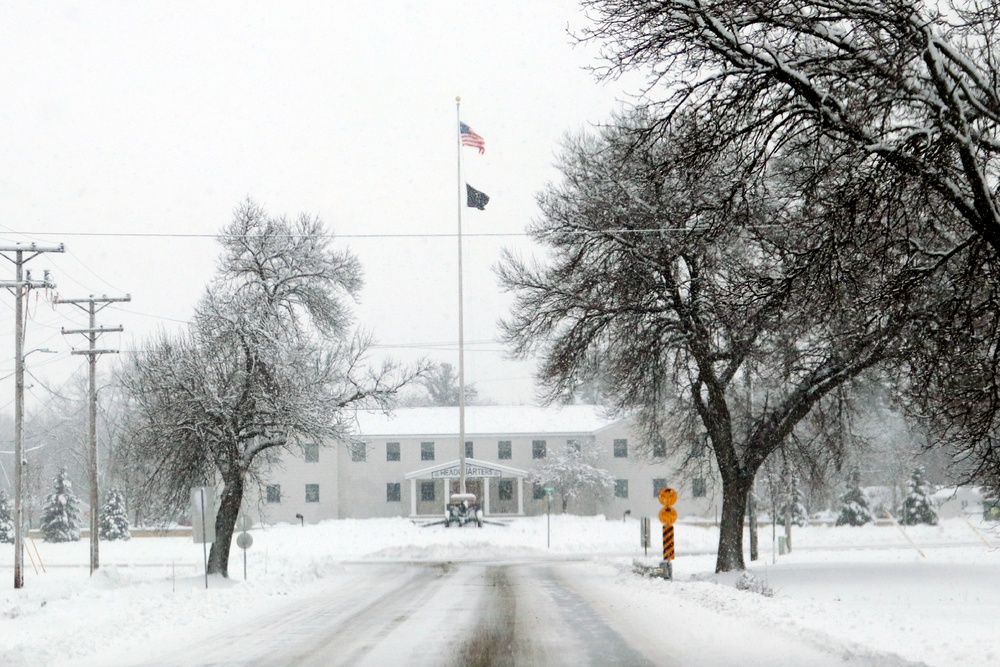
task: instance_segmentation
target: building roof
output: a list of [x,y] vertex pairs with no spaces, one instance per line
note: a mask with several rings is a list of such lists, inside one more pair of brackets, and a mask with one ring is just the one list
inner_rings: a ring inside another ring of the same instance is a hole
[[[599,407],[587,405],[550,408],[527,406],[466,406],[465,411],[465,433],[467,437],[498,435],[567,434],[593,434],[621,420],[606,416]],[[459,407],[432,407],[428,408],[406,408],[395,410],[390,416],[380,413],[358,412],[356,416],[359,437],[392,436],[457,436],[459,429]]]

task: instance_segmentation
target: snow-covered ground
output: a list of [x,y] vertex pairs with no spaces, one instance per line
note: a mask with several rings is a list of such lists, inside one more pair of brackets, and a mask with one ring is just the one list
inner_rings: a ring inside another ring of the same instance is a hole
[[[761,560],[749,565],[753,575],[775,591],[772,598],[735,588],[736,575],[714,575],[714,554],[719,532],[713,527],[677,524],[675,582],[640,577],[632,572],[632,562],[657,563],[658,544],[645,557],[639,543],[639,521],[596,517],[552,516],[549,537],[545,516],[517,520],[508,525],[458,529],[422,528],[405,519],[328,521],[315,526],[279,525],[253,530],[244,579],[243,553],[234,546],[228,580],[203,575],[203,547],[186,538],[144,538],[101,544],[102,569],[90,577],[88,541],[66,544],[33,543],[45,571],[26,560],[25,588],[13,590],[12,545],[0,544],[0,664],[4,667],[95,664],[92,658],[111,653],[149,658],[165,647],[186,642],[224,624],[252,618],[323,586],[351,587],[351,562],[415,560],[499,560],[580,557],[590,564],[584,585],[598,598],[627,600],[626,612],[656,633],[669,621],[671,633],[697,632],[689,619],[669,614],[673,605],[702,606],[735,620],[750,618],[762,624],[781,628],[814,644],[847,646],[846,658],[891,654],[926,665],[967,666],[1000,664],[1000,641],[995,620],[1000,617],[1000,536],[996,525],[950,518],[933,527],[864,526],[860,528],[812,526],[794,529],[794,553],[774,557],[769,526],[761,531]],[[654,543],[660,526],[653,521]]]

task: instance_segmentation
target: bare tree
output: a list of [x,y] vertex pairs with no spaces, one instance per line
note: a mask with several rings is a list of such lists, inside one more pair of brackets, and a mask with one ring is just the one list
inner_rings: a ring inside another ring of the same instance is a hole
[[[443,362],[431,366],[419,381],[426,391],[428,396],[429,406],[459,406],[459,377],[450,363]],[[474,404],[478,397],[478,390],[473,383],[465,383],[465,405]]]
[[[648,118],[621,119],[595,136],[571,141],[560,163],[564,179],[539,195],[542,218],[529,229],[533,237],[550,251],[548,265],[527,263],[507,252],[498,272],[504,285],[517,294],[512,314],[504,321],[504,336],[517,355],[541,354],[539,377],[549,402],[571,395],[577,385],[601,373],[620,412],[638,409],[649,440],[660,437],[685,453],[696,430],[706,431],[724,485],[717,570],[743,569],[742,541],[748,494],[760,465],[787,442],[818,465],[822,458],[836,462],[843,453],[837,414],[848,407],[840,390],[868,369],[901,355],[909,331],[935,311],[925,285],[946,260],[897,243],[901,228],[920,222],[926,213],[920,206],[899,207],[899,195],[885,189],[869,169],[817,171],[800,153],[785,154],[757,181],[734,179],[746,157],[735,151],[711,161],[692,149],[703,137],[698,121],[678,126],[670,134],[641,137]],[[697,424],[680,424],[692,415]]]
[[[43,401],[41,405],[31,410],[25,420],[25,441],[29,454],[29,466],[40,467],[44,479],[54,477],[59,468],[66,467],[71,478],[86,479],[88,467],[88,422],[89,388],[86,366],[84,365],[60,387],[54,387],[32,374],[32,381],[46,392],[38,397]],[[101,487],[118,486],[117,470],[113,464],[115,444],[124,404],[121,387],[114,372],[98,373],[97,407],[98,473]],[[121,485],[129,497],[132,491],[125,485]]]
[[896,241],[919,247],[921,253],[947,258],[948,272],[935,269],[941,295],[939,317],[916,333],[908,363],[898,366],[897,385],[908,398],[912,413],[924,419],[934,440],[954,447],[969,476],[1000,487],[1000,443],[996,437],[1000,400],[996,369],[1000,363],[1000,299],[997,294],[1000,213],[995,186],[1000,175],[998,131],[1000,127],[1000,49],[997,42],[1000,11],[994,2],[923,3],[918,0],[829,0],[819,3],[761,0],[657,0],[584,0],[595,25],[581,37],[604,44],[605,61],[598,69],[606,77],[637,69],[649,77],[643,101],[652,110],[648,133],[666,132],[685,114],[700,118],[703,136],[691,149],[718,156],[735,150],[744,156],[737,180],[751,180],[791,147],[810,153],[828,169],[851,162],[880,176],[874,192],[892,192],[901,206],[915,205],[933,210],[932,223],[917,225]]
[[320,220],[303,215],[294,221],[272,217],[249,200],[236,209],[233,221],[221,231],[223,251],[216,278],[206,290],[187,334],[175,337],[162,334],[132,358],[122,377],[132,405],[123,445],[132,458],[140,460],[149,484],[161,486],[160,502],[176,511],[186,506],[190,487],[222,481],[221,501],[215,521],[216,538],[209,556],[209,572],[227,575],[232,534],[246,486],[280,450],[292,450],[301,440],[329,442],[345,437],[351,430],[353,410],[360,408],[387,409],[393,396],[417,371],[404,371],[387,361],[374,369],[364,364],[371,336],[352,332],[348,302],[361,288],[361,268],[352,253],[334,250]]
[[998,172],[1000,107],[997,30],[1000,14],[995,3],[959,2],[943,13],[936,5],[913,0],[828,0],[820,3],[762,0],[661,0],[653,3],[630,0],[583,0],[598,23],[585,36],[607,45],[606,76],[641,67],[650,77],[649,99],[662,108],[665,123],[682,108],[701,110],[717,119],[708,128],[720,149],[730,142],[752,147],[757,169],[782,143],[824,139],[831,148],[831,158],[856,150],[871,154],[904,177],[920,179],[996,250],[1000,250],[1000,213],[992,187]]

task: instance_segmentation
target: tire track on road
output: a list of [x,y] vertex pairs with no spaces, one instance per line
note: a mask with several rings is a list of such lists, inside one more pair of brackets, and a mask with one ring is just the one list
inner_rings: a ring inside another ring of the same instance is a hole
[[584,665],[634,667],[654,667],[654,663],[629,645],[622,636],[579,595],[563,586],[553,574],[552,566],[521,565],[501,565],[487,568],[484,585],[485,593],[478,612],[479,618],[471,637],[462,644],[450,663],[455,666],[482,667],[497,667],[549,665]]
[[[332,629],[328,626],[319,638],[303,651],[291,655],[275,656],[284,658],[284,664],[300,667],[325,667],[335,665],[361,665],[368,654],[377,648],[399,627],[425,606],[443,584],[443,579],[454,571],[453,567],[446,563],[429,566],[418,567],[413,578],[367,602],[338,622]],[[265,660],[258,664],[263,667],[280,663]]]

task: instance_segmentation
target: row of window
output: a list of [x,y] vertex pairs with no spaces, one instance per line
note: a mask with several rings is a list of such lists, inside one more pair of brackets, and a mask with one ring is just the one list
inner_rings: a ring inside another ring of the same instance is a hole
[[[513,499],[514,493],[514,481],[509,479],[500,479],[497,484],[498,497],[500,501],[508,501]],[[424,502],[436,502],[436,485],[434,481],[420,481],[420,500]],[[386,486],[386,502],[401,502],[401,484],[397,482],[389,482]],[[616,498],[627,499],[629,495],[629,483],[627,479],[615,479],[614,494]],[[707,486],[705,478],[695,478],[692,482],[692,496],[696,498],[707,496]],[[280,503],[282,498],[280,485],[274,484],[266,486],[266,499],[268,503]],[[319,503],[319,484],[305,484],[305,503]],[[667,480],[663,478],[655,478],[653,482],[653,496],[657,496],[661,488],[667,486]],[[545,495],[543,488],[540,484],[534,484],[533,489],[533,498],[537,500],[544,499]]]
[[[364,442],[356,442],[349,445],[352,462],[363,462],[367,460],[367,448]],[[497,460],[512,460],[512,440],[500,440],[497,444]],[[614,458],[628,458],[628,439],[613,439],[612,449]],[[319,446],[315,443],[303,444],[304,461],[308,463],[319,461]],[[547,454],[547,440],[532,440],[532,459],[545,459]],[[386,442],[386,461],[401,461],[400,442]],[[435,442],[420,442],[421,461],[435,461]],[[666,457],[666,441],[662,438],[657,438],[652,444],[652,453],[654,457],[661,458]],[[704,443],[698,441],[692,445],[691,456],[698,457],[706,452]],[[474,459],[474,443],[468,440],[465,444],[465,457]],[[568,445],[580,448],[580,440],[572,439],[567,441]]]
[[[281,487],[280,484],[271,484],[266,486],[266,499],[267,503],[280,503],[282,499]],[[305,484],[305,502],[310,503],[318,503],[320,498],[319,491],[319,484]]]
[[[365,462],[367,458],[367,448],[364,443],[358,442],[349,446],[352,462]],[[497,444],[497,460],[512,460],[512,440],[499,440]],[[401,461],[401,447],[399,442],[386,442],[386,461]],[[547,455],[547,440],[532,440],[532,459],[544,459]],[[435,442],[420,442],[420,458],[424,461],[435,461]],[[613,444],[613,455],[617,458],[626,458],[628,454],[628,444],[627,439],[614,439]],[[473,441],[465,441],[465,458],[475,458]],[[571,439],[566,442],[578,450],[582,445],[579,440]],[[662,453],[654,446],[654,456],[665,456],[665,449]]]

